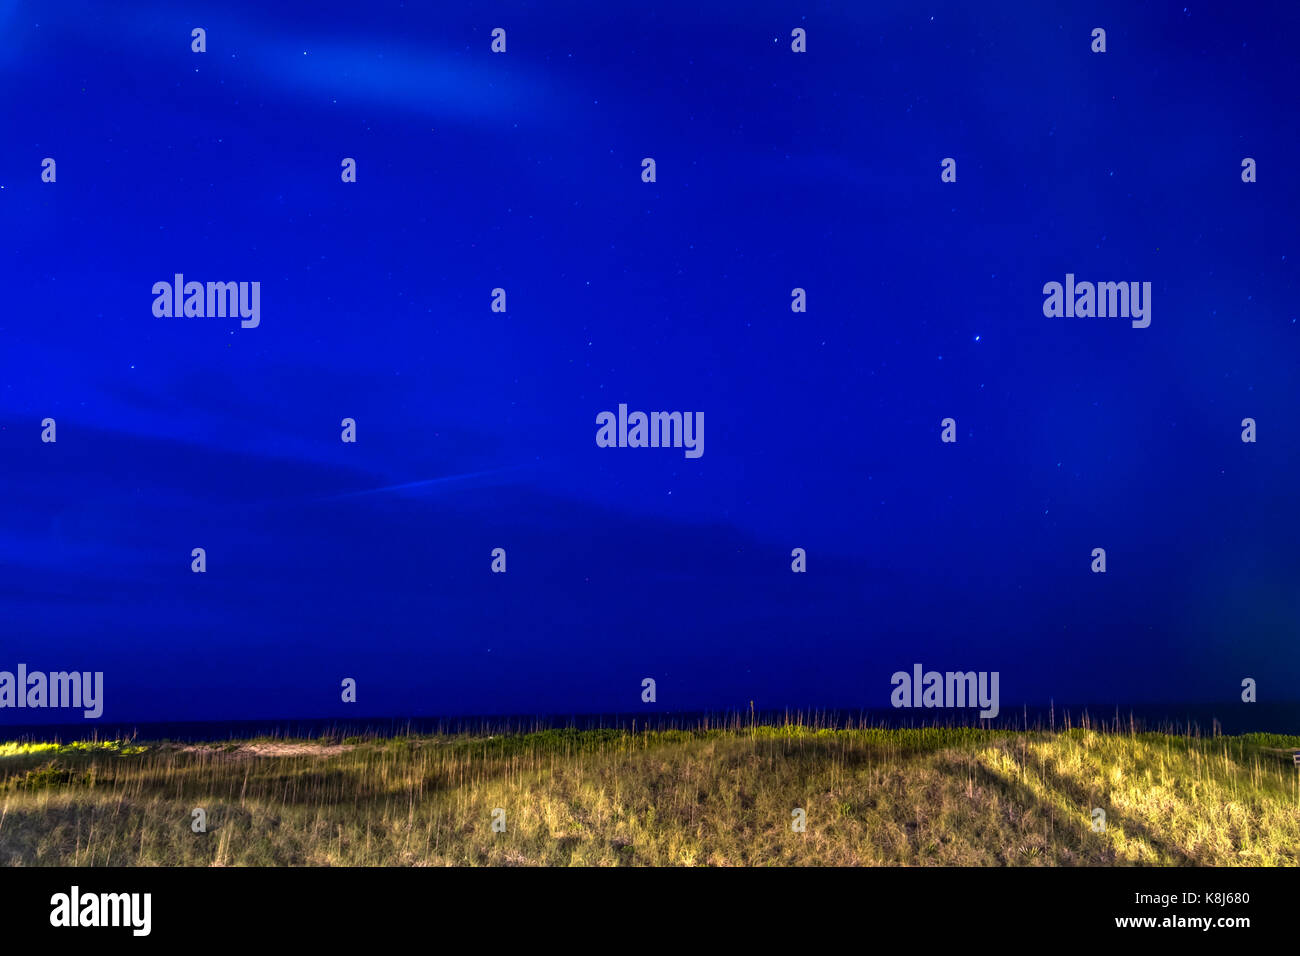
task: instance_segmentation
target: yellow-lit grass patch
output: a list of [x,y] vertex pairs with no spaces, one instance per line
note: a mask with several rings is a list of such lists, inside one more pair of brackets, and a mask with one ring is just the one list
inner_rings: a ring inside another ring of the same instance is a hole
[[[1013,732],[956,728],[832,730],[788,725],[649,733],[555,731],[494,737],[428,736],[331,742],[244,742],[201,746],[0,744],[0,865],[1097,865],[1295,865],[1300,859],[1300,774],[1284,751],[1300,738],[1198,738],[1149,734]],[[191,833],[191,810],[206,810],[208,833]],[[1093,807],[1106,813],[1105,832],[1091,831]],[[806,833],[791,829],[796,807],[806,812]],[[493,811],[505,810],[506,832],[492,831]]]

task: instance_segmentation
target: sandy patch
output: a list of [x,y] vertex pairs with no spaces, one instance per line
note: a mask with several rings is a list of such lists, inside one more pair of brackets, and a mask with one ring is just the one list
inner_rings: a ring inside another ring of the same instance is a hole
[[238,744],[234,749],[224,744],[187,745],[180,748],[181,752],[207,754],[220,757],[286,757],[309,756],[329,756],[344,753],[355,749],[354,745],[292,742],[254,742]]

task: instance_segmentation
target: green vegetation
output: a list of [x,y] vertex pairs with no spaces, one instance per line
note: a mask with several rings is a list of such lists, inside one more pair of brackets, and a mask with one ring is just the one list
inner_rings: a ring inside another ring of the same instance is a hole
[[[424,736],[299,740],[277,738],[198,745],[166,743],[0,744],[0,865],[1295,865],[1300,862],[1300,771],[1289,757],[1300,738],[1266,734],[1208,738],[1148,733],[1014,731],[949,728],[830,730],[799,725],[740,727],[645,732],[556,730],[499,736]],[[191,833],[191,810],[206,810],[208,833]],[[1105,832],[1091,832],[1091,810],[1100,807],[1106,814]],[[506,833],[492,832],[493,809],[506,810]],[[792,832],[793,809],[806,810],[806,833]]]
[[51,757],[88,753],[129,754],[144,753],[145,747],[141,745],[130,744],[120,741],[79,741],[65,744],[40,742],[0,742],[0,758],[39,754]]

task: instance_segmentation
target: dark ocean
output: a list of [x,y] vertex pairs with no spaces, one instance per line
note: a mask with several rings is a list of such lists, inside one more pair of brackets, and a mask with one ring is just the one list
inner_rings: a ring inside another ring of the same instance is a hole
[[516,715],[457,717],[376,717],[342,721],[330,718],[181,722],[158,722],[0,726],[0,740],[29,739],[47,741],[130,739],[145,741],[215,741],[267,736],[275,737],[337,739],[354,736],[390,737],[411,734],[488,734],[521,733],[560,728],[592,729],[609,728],[635,731],[795,723],[823,728],[970,726],[1015,730],[1078,727],[1136,732],[1153,731],[1196,736],[1231,735],[1258,732],[1300,735],[1300,702],[1280,705],[1244,704],[1238,709],[1200,705],[1151,706],[1135,709],[1100,706],[1077,708],[1057,707],[1004,709],[997,719],[980,721],[971,710],[967,719],[946,710],[942,719],[927,720],[925,710],[744,711],[672,713],[662,712],[536,716]]

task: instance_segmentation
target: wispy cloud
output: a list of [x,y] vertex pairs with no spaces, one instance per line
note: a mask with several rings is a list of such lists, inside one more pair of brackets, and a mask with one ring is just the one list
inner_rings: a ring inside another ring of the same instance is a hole
[[387,494],[407,496],[427,494],[449,486],[472,487],[482,487],[497,483],[490,480],[506,474],[517,472],[525,466],[517,465],[503,468],[426,479],[319,498],[318,501],[332,501]]

